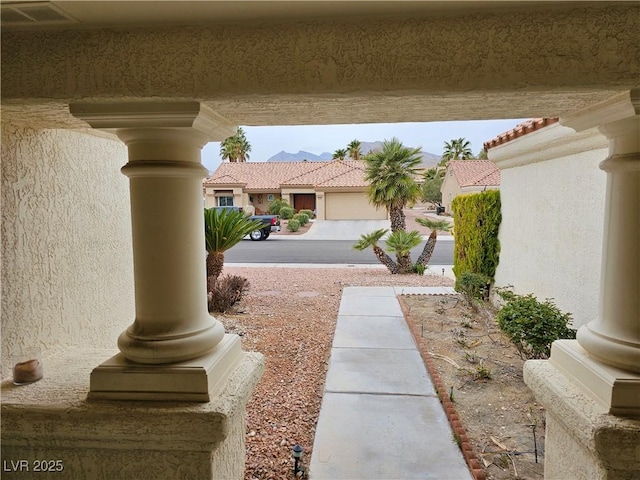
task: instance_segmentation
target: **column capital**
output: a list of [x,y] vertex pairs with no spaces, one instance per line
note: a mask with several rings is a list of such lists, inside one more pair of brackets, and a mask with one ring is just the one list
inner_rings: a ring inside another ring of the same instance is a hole
[[192,129],[203,135],[205,141],[219,141],[235,134],[237,127],[225,118],[199,102],[195,101],[159,101],[155,102],[79,103],[73,103],[69,105],[70,114],[86,122],[93,128],[109,131],[117,134],[120,129]]
[[565,126],[572,128],[577,132],[623,120],[640,114],[640,89],[634,89],[619,94],[606,100],[560,117],[560,123]]

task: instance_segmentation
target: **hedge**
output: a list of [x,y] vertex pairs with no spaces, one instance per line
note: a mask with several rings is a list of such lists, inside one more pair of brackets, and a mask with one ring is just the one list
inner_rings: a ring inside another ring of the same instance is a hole
[[[501,221],[501,211],[500,192],[496,190],[489,190],[481,193],[457,196],[452,203],[452,209],[454,213],[455,236],[454,257],[454,265],[453,272],[458,280],[464,272],[486,275],[493,282],[499,259],[500,246],[498,238],[498,234]],[[460,286],[456,280],[456,291]]]

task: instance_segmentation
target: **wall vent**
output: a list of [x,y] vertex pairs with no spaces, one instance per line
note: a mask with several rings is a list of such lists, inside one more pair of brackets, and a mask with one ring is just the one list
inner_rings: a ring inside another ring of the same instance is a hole
[[73,24],[78,23],[77,20],[50,2],[23,2],[21,3],[5,3],[1,5],[0,15],[2,27],[25,26],[56,25]]

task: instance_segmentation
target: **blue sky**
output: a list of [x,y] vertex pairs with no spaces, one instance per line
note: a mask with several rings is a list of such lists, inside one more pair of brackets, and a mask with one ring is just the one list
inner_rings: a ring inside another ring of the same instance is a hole
[[[356,139],[362,142],[380,141],[397,137],[405,146],[420,147],[424,151],[438,155],[442,154],[444,142],[456,138],[463,137],[471,142],[473,153],[477,154],[482,148],[483,143],[510,129],[526,119],[509,119],[505,120],[462,121],[418,123],[292,126],[242,127],[251,146],[250,161],[264,161],[282,150],[293,154],[301,150],[317,154],[324,152],[333,152],[340,148],[345,148],[350,141]],[[221,160],[219,154],[220,142],[213,142],[206,145],[202,152],[202,160],[205,167],[213,172],[219,165]]]

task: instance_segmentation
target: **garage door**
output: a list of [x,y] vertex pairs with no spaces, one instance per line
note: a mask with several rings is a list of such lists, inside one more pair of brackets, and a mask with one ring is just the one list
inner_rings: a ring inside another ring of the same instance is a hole
[[351,193],[325,193],[325,218],[328,220],[352,220],[356,219],[369,220],[382,220],[387,219],[386,208],[377,209],[369,203],[365,193],[349,192]]

